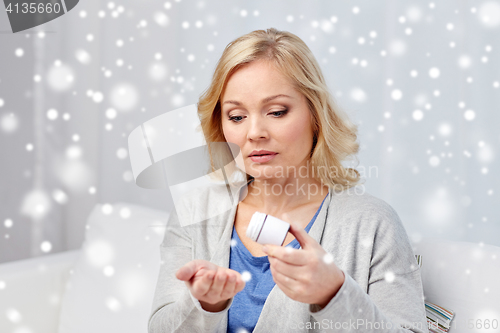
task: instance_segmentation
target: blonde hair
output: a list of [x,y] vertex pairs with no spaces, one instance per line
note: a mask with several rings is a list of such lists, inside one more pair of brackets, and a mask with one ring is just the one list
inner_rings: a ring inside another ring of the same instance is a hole
[[[220,98],[224,91],[229,77],[240,68],[246,64],[259,59],[268,60],[281,73],[290,80],[296,89],[306,97],[312,118],[312,127],[314,135],[310,161],[313,168],[313,178],[330,187],[346,189],[360,182],[360,173],[353,168],[343,167],[342,162],[359,151],[359,145],[357,141],[357,126],[349,120],[347,116],[335,103],[329,91],[320,68],[314,56],[306,44],[297,36],[289,32],[271,28],[266,30],[256,30],[240,37],[228,44],[218,62],[210,85],[200,97],[198,104],[198,113],[207,143],[216,142],[225,142],[222,126]],[[216,149],[209,144],[212,172],[216,171],[227,162],[228,149]],[[248,180],[254,177],[246,175]],[[230,173],[238,171],[233,169]]]

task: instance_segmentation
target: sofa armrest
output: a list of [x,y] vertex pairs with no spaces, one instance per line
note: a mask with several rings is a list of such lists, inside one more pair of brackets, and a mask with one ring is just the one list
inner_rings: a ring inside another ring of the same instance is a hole
[[[455,316],[451,324],[450,333],[462,333],[479,332],[485,329],[484,323],[500,322],[500,315],[498,299],[500,298],[500,288],[498,287],[500,279],[500,247],[490,245],[440,239],[427,238],[414,246],[414,253],[422,256],[422,265],[421,274],[425,300],[455,312]],[[499,332],[495,328],[489,332]]]
[[7,332],[11,332],[17,329],[23,328],[33,332],[46,333],[52,333],[57,332],[59,319],[60,307],[66,281],[75,262],[81,250],[74,250],[24,260],[0,264],[0,315],[0,327]]

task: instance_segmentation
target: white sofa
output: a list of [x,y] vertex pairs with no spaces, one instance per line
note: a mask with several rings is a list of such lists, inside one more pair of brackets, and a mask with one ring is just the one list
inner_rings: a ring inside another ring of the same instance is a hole
[[162,240],[169,214],[166,212],[129,204],[120,203],[113,205],[97,205],[89,215],[84,243],[80,250],[48,255],[37,258],[8,263],[0,265],[0,333],[108,333],[112,332],[129,333],[146,333],[148,321],[159,270],[160,260],[159,246]]
[[0,283],[5,287],[0,290],[0,333],[18,333],[56,333],[58,328],[60,309],[65,283],[69,277],[69,273],[81,253],[81,249],[31,259],[1,264],[0,269]]
[[[86,238],[81,250],[71,251],[0,265],[0,332],[5,333],[107,333],[111,332],[130,333],[147,332],[147,323],[159,267],[159,245],[163,237],[164,227],[168,217],[168,213],[132,205],[118,204],[113,206],[97,206],[90,215]],[[429,239],[415,245],[415,253],[422,255],[422,275],[426,300],[450,309],[457,314],[450,332],[482,332],[477,328],[480,320],[483,326],[488,318],[490,325],[500,322],[500,247]],[[500,332],[500,328],[488,328],[485,332]]]
[[422,256],[421,273],[425,300],[451,310],[455,313],[449,332],[453,333],[492,332],[500,332],[500,247],[466,242],[459,242],[436,239],[426,239],[414,246],[414,253]]

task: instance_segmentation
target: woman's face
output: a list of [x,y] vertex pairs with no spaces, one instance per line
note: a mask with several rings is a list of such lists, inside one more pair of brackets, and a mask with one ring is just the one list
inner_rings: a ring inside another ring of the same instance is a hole
[[[313,133],[310,113],[305,96],[298,92],[284,76],[276,70],[266,60],[257,60],[237,70],[228,80],[225,91],[221,97],[222,127],[226,141],[236,144],[240,147],[243,161],[237,160],[238,165],[244,163],[246,173],[258,179],[265,179],[286,177],[288,171],[291,177],[294,173],[298,175],[300,169],[303,176],[306,171],[300,166],[306,166],[311,152],[313,141]],[[250,157],[257,150],[272,151],[271,155],[260,157]]]

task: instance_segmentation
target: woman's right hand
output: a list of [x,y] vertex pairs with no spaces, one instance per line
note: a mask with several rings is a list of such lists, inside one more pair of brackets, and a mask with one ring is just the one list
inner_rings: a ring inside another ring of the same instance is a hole
[[176,273],[176,278],[185,282],[192,295],[199,300],[202,307],[205,311],[216,312],[222,311],[226,307],[229,300],[244,288],[245,284],[240,273],[231,269],[218,266],[208,261],[197,259],[189,262],[180,268]]

